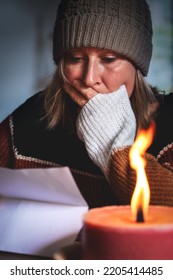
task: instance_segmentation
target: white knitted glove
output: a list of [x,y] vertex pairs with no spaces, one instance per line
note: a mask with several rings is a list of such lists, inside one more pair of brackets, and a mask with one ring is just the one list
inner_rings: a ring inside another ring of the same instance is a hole
[[113,149],[117,148],[121,148],[132,144],[134,140],[136,129],[136,122],[134,114],[132,110],[127,92],[124,84],[120,89],[112,93],[104,94],[98,94],[88,101],[84,107],[81,110],[77,119],[77,132],[80,140],[84,142],[89,155],[93,162],[102,169],[102,171],[106,174],[107,165],[111,153]]

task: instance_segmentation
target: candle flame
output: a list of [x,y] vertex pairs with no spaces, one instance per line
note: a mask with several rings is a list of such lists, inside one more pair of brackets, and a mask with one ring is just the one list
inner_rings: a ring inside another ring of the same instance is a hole
[[138,212],[138,211],[142,211],[145,220],[149,204],[150,198],[150,192],[149,185],[145,170],[146,162],[146,161],[143,156],[147,149],[151,144],[152,143],[155,130],[155,126],[154,122],[152,122],[148,129],[140,129],[135,140],[135,141],[130,150],[129,156],[130,158],[130,164],[132,168],[136,171],[136,184],[134,192],[131,201],[131,208],[133,217],[137,218]]

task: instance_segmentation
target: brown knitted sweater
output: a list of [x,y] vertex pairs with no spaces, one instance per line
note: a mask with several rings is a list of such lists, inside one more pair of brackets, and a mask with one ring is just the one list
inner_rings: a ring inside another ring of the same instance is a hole
[[[129,147],[113,152],[109,166],[109,183],[107,182],[102,173],[92,162],[88,156],[85,148],[76,135],[70,135],[65,133],[59,126],[52,131],[47,130],[45,122],[39,120],[42,115],[41,109],[43,106],[42,94],[40,93],[32,97],[22,105],[9,117],[0,124],[0,166],[11,168],[28,168],[69,166],[80,191],[88,203],[90,208],[116,204],[129,204],[135,184],[136,177],[135,172],[129,167]],[[157,123],[157,132],[155,140],[152,146],[146,155],[147,163],[146,170],[151,190],[151,204],[168,205],[173,207],[173,131],[170,130],[171,125],[168,127],[166,122],[173,123],[172,104],[170,100],[163,105],[164,109],[160,111]]]
[[[163,165],[159,164],[156,158],[150,154],[145,154],[145,159],[147,160],[146,171],[148,180],[150,185],[151,197],[150,204],[163,205],[173,206],[173,143],[168,150],[166,147],[165,155],[165,159],[168,158]],[[112,153],[112,157],[110,162],[109,173],[109,179],[110,183],[114,190],[116,195],[118,196],[121,204],[129,204],[134,188],[136,179],[136,175],[134,171],[130,168],[128,154],[129,156],[129,148],[128,148]]]

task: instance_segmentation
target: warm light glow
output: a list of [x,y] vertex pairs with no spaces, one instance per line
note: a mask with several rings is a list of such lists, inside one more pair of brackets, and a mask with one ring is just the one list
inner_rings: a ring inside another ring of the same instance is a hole
[[137,175],[135,188],[131,201],[131,206],[133,217],[136,219],[138,211],[140,208],[142,210],[144,217],[144,221],[146,216],[149,204],[150,198],[150,192],[149,185],[145,170],[146,162],[146,161],[143,156],[146,151],[151,144],[152,143],[155,129],[155,126],[153,122],[148,129],[141,129],[138,133],[134,143],[131,148],[129,154],[131,167],[136,171],[136,177]]

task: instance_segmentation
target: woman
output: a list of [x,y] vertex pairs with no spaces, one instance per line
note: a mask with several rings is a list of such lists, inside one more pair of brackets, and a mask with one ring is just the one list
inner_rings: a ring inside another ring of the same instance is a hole
[[[46,167],[57,166],[69,166],[81,192],[91,208],[105,205],[118,204],[129,204],[135,184],[136,173],[129,167],[129,150],[134,141],[137,131],[142,127],[147,127],[154,116],[154,108],[158,107],[159,97],[158,93],[147,84],[144,78],[147,74],[152,53],[152,26],[149,8],[145,0],[132,0],[126,1],[114,0],[108,1],[104,0],[82,1],[68,0],[61,2],[57,14],[54,31],[53,42],[53,56],[57,69],[52,81],[46,90],[35,95],[18,108],[13,114],[3,121],[0,127],[0,166],[12,168]],[[162,123],[167,113],[172,113],[171,109],[165,107],[165,101],[156,114],[157,133],[153,145],[145,156],[147,161],[146,170],[151,190],[151,204],[173,205],[173,143],[173,134],[170,130],[163,133],[161,127],[167,127]],[[165,151],[161,152],[166,145]]]

